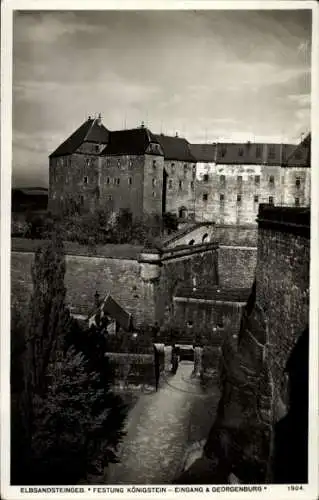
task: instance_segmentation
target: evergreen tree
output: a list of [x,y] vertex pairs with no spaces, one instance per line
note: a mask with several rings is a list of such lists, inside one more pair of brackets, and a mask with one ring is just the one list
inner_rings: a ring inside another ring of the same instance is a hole
[[45,391],[46,379],[45,375],[48,365],[62,348],[65,332],[69,324],[69,314],[65,304],[66,289],[64,284],[65,264],[65,259],[62,239],[57,231],[54,231],[46,245],[37,250],[32,268],[33,292],[31,296],[29,322],[26,339],[27,352],[26,359],[27,390],[35,392]]
[[89,370],[87,360],[81,353],[69,348],[59,361],[55,361],[48,366],[48,388],[45,396],[34,395],[34,430],[32,442],[33,469],[36,473],[33,481],[38,484],[73,484],[84,478],[94,465],[101,470],[107,463],[116,461],[116,451],[119,440],[124,433],[118,430],[124,422],[125,414],[122,415],[122,421],[117,421],[116,432],[114,432],[114,412],[116,405],[101,405],[105,395],[103,389],[99,383],[99,374]]

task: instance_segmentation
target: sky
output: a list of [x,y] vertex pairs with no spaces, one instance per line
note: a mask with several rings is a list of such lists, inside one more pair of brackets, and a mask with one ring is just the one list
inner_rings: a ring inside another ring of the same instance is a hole
[[286,142],[298,143],[301,134],[310,131],[311,11],[284,11],[221,11],[216,10],[190,11],[20,11],[14,14],[13,35],[13,186],[46,186],[48,182],[48,155],[90,116],[101,114],[103,123],[110,130],[138,127],[143,120],[152,132],[184,136],[191,142],[237,141]]

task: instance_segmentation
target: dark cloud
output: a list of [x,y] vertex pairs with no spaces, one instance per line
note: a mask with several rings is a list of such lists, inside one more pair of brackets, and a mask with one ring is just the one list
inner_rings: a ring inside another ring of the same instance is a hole
[[13,174],[18,183],[38,176],[43,180],[47,174],[49,153],[92,113],[102,112],[105,125],[111,129],[137,126],[143,119],[152,130],[173,133],[178,130],[192,140],[214,140],[222,138],[232,140],[265,139],[296,140],[299,133],[309,128],[310,87],[311,13],[307,11],[251,11],[47,11],[17,12],[14,18],[13,115]]

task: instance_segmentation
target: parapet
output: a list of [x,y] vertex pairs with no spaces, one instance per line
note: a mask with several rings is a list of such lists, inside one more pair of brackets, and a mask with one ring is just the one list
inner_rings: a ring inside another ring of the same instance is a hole
[[286,232],[310,238],[310,207],[275,206],[260,203],[257,221],[258,223],[258,227],[262,229],[272,229],[281,232]]

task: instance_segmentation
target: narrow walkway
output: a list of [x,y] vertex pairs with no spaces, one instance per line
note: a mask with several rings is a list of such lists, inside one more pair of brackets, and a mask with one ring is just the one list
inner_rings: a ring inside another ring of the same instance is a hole
[[187,444],[190,428],[190,418],[193,407],[198,400],[206,397],[201,388],[198,380],[190,379],[193,367],[193,362],[184,361],[180,363],[177,374],[163,381],[157,393],[143,394],[129,415],[127,427],[127,434],[122,444],[120,455],[120,463],[110,465],[107,471],[106,483],[111,484],[164,484],[170,483],[179,469]]

